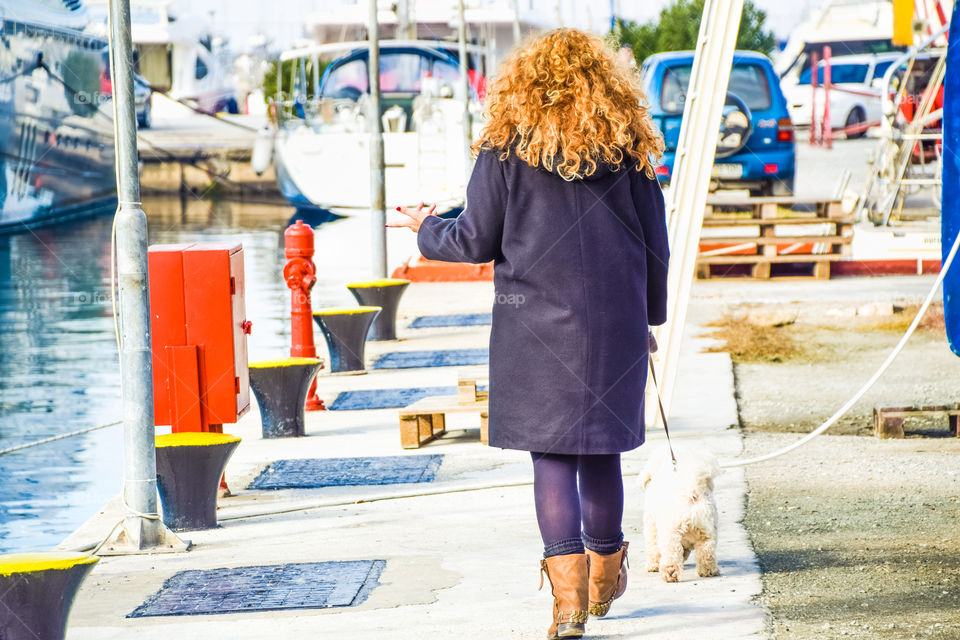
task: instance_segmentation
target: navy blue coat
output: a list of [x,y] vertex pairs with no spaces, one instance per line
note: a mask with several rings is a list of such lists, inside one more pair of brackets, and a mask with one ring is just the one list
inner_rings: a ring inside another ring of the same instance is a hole
[[479,263],[494,260],[495,298],[490,346],[490,385],[489,438],[491,446],[557,454],[606,454],[623,452],[638,447],[644,440],[644,393],[648,363],[648,326],[665,322],[668,248],[663,197],[658,182],[629,166],[601,168],[587,179],[567,181],[550,172],[526,164],[513,156],[502,162],[495,151],[480,152],[467,188],[467,207],[457,219],[426,218],[419,230],[418,245],[424,257],[435,260]]

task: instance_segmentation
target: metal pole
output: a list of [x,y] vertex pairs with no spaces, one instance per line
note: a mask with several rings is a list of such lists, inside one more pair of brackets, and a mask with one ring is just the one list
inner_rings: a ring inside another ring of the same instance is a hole
[[812,93],[811,104],[811,114],[809,138],[809,144],[812,146],[816,145],[818,140],[817,110],[816,105],[819,74],[819,61],[817,51],[811,52],[811,89]]
[[823,113],[822,134],[823,143],[826,149],[832,149],[832,128],[830,108],[831,72],[831,46],[824,46],[823,57],[825,66],[823,87],[824,101]]
[[473,142],[472,129],[472,119],[470,109],[470,89],[468,73],[468,65],[466,41],[467,37],[464,0],[458,0],[458,36],[460,83],[463,96],[463,113],[464,163],[465,175],[468,180],[472,170],[472,158],[471,147]]
[[396,7],[397,22],[396,39],[405,40],[411,40],[416,39],[415,31],[415,23],[411,21],[411,5],[414,0],[398,0]]
[[123,500],[131,513],[125,519],[123,548],[113,552],[132,552],[166,546],[170,539],[169,533],[156,516],[158,509],[156,477],[147,249],[147,222],[140,201],[130,13],[129,0],[110,0],[109,7],[111,28],[109,35],[113,64],[111,71],[113,82],[115,142],[119,208],[115,219],[119,306],[121,387],[124,430],[124,461]]
[[513,33],[514,41],[513,45],[516,46],[519,44],[522,37],[520,19],[519,0],[513,0],[513,10],[514,14],[513,21]]
[[370,111],[368,115],[370,127],[370,173],[372,252],[373,277],[385,278],[387,274],[387,255],[385,225],[386,216],[385,209],[384,147],[380,111],[379,33],[377,0],[369,0],[369,21],[368,25],[369,61],[368,68],[370,92]]

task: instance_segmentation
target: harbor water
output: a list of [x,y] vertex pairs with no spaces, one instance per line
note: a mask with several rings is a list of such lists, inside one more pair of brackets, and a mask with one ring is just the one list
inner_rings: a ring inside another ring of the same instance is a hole
[[[120,379],[110,294],[110,216],[0,237],[0,370],[0,449],[68,432],[120,420]],[[0,456],[0,552],[44,550],[55,546],[120,491],[122,472],[122,427],[113,427]],[[282,281],[284,228],[297,216],[289,206],[203,201],[188,195],[183,198],[145,199],[150,243],[237,242],[244,247],[247,317],[254,327],[249,339],[250,360],[287,355],[289,347],[289,292]],[[314,290],[314,305],[355,304],[342,283],[369,276],[370,221],[365,215],[328,221],[304,217],[316,230],[318,282]],[[390,265],[397,264],[416,247],[413,234],[392,232]]]

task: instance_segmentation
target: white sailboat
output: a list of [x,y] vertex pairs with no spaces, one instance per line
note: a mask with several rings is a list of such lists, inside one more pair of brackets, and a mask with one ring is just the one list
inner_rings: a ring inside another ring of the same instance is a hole
[[[293,61],[291,77],[278,78],[275,129],[272,133],[277,183],[285,197],[297,208],[325,209],[341,215],[370,208],[369,145],[370,141],[367,42],[361,41],[303,47],[287,51],[280,56],[283,62]],[[435,41],[384,40],[380,44],[381,116],[383,131],[387,207],[421,201],[436,202],[441,211],[455,209],[463,204],[467,170],[463,127],[464,107],[458,59],[451,51],[457,44]],[[480,101],[485,83],[482,65],[475,64],[487,51],[472,45],[467,49],[471,62],[468,103],[472,118],[474,139],[479,133],[481,109]],[[320,75],[321,60],[337,54]]]

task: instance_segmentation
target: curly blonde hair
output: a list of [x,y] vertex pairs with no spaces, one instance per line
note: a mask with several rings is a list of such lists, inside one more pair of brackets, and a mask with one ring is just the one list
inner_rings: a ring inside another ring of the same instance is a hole
[[517,49],[505,60],[486,98],[484,129],[473,148],[476,154],[482,149],[498,150],[503,161],[512,153],[529,165],[554,171],[567,181],[593,175],[600,163],[618,167],[629,157],[635,159],[636,169],[654,178],[653,165],[663,153],[665,143],[652,122],[634,71],[618,60],[612,50],[599,38],[575,29],[557,29],[536,38]]

